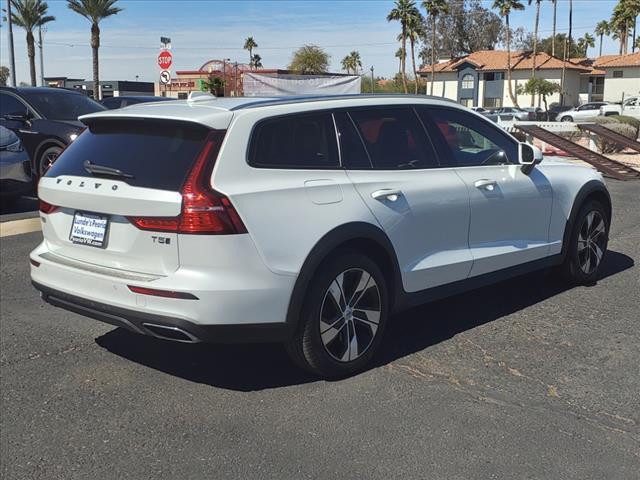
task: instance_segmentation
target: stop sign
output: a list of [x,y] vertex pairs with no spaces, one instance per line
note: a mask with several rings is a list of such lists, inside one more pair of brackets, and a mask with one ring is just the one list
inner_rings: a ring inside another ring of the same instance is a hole
[[158,57],[158,63],[159,67],[163,70],[165,70],[169,69],[172,64],[172,56],[170,52],[165,50],[160,53]]

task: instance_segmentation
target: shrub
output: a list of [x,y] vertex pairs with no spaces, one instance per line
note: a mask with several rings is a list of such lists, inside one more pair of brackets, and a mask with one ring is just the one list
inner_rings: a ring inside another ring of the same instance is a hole
[[593,119],[594,124],[595,123],[601,125],[617,123],[620,123],[615,120],[613,116],[598,116]]
[[[624,149],[625,147],[609,140],[600,137],[596,137],[596,145],[599,151],[604,154],[618,153]],[[622,123],[610,123],[604,126],[613,131],[635,140],[636,136],[636,129],[630,125]]]
[[629,125],[635,128],[636,134],[635,138],[640,137],[640,120],[633,117],[621,115],[611,116],[606,118],[610,118],[620,123]]

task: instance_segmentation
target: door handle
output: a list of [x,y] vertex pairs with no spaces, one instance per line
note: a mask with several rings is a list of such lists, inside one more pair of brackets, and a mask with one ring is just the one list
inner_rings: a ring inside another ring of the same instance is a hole
[[387,200],[393,202],[397,201],[400,196],[402,196],[402,190],[386,189],[381,189],[371,193],[372,198],[379,200]]
[[497,182],[493,180],[485,179],[480,179],[475,182],[474,185],[476,188],[483,189],[490,191],[491,191],[497,186]]

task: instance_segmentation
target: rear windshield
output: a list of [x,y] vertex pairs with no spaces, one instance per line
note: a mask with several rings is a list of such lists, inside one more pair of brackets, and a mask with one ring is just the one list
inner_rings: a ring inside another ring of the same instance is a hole
[[175,191],[179,191],[197,155],[202,147],[209,130],[204,127],[189,124],[146,121],[112,121],[96,123],[83,132],[63,153],[46,173],[45,177],[56,177],[62,175],[71,175],[89,177],[94,176],[86,170],[84,164],[87,160],[96,165],[114,168],[134,177],[120,179],[133,186]]
[[25,89],[20,92],[23,97],[44,117],[51,120],[57,120],[76,121],[79,116],[105,110],[103,106],[82,94],[64,91],[54,92],[49,90],[45,91],[31,90]]

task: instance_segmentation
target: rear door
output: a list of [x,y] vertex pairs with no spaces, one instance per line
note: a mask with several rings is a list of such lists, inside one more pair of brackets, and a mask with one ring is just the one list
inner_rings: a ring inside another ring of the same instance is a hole
[[475,115],[458,109],[439,107],[425,107],[420,109],[421,118],[429,125],[443,152],[441,160],[444,165],[450,167],[465,183],[469,192],[471,212],[469,231],[469,245],[473,259],[472,276],[487,273],[546,257],[549,249],[549,230],[553,192],[550,182],[540,170],[534,168],[529,175],[523,173],[518,162],[518,143],[498,127]]
[[413,107],[388,106],[383,108],[356,109],[335,114],[339,135],[343,164],[363,200],[385,231],[394,247],[400,266],[404,288],[409,293],[467,278],[473,261],[467,243],[469,219],[469,199],[466,185],[452,170],[440,169],[435,151]]
[[178,234],[140,230],[132,224],[129,217],[176,217],[181,213],[182,198],[180,189],[195,159],[202,148],[209,130],[203,126],[187,123],[145,120],[102,120],[89,126],[59,157],[39,183],[39,198],[52,205],[50,214],[43,216],[43,234],[52,253],[71,259],[105,267],[155,274],[167,274],[178,269]]

